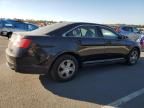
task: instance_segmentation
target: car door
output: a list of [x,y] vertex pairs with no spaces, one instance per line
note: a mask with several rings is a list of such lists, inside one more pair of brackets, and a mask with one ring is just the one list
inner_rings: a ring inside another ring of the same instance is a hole
[[121,58],[125,56],[124,55],[128,54],[129,50],[127,46],[127,44],[125,40],[117,38],[120,36],[112,30],[106,27],[101,27],[101,35],[102,33],[104,40],[105,38],[106,43],[105,52],[107,56],[106,55],[107,59]]
[[72,36],[76,37],[74,38],[78,40],[79,40],[79,50],[78,52],[80,56],[81,56],[83,61],[91,61],[99,59],[104,59],[105,43],[104,39],[101,37],[100,32],[97,28],[96,26],[90,25],[84,25],[80,26],[76,28],[67,34],[67,36],[71,37]]
[[[86,60],[92,61],[95,60],[100,60],[105,59],[105,45],[106,43],[104,39],[103,38],[102,36],[101,38],[100,32],[97,26],[84,26],[82,27],[81,28],[82,37],[81,40],[81,48],[80,52],[81,56],[84,56]],[[93,35],[91,33],[92,31]]]

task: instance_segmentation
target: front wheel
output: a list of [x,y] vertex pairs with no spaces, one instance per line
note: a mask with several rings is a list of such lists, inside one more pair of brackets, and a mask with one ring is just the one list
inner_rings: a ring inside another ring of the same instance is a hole
[[57,81],[67,81],[73,78],[76,74],[78,70],[78,63],[75,57],[74,57],[70,55],[63,55],[59,57],[55,62],[52,67],[51,74],[52,79],[56,80]]
[[132,65],[136,64],[139,58],[139,52],[135,47],[129,54],[127,58],[126,59],[126,63],[130,65]]

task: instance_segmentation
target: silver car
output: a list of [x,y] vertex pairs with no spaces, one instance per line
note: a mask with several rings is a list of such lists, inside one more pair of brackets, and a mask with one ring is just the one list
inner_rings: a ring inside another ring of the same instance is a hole
[[136,28],[137,27],[123,25],[123,26],[116,27],[115,31],[116,30],[119,34],[126,36],[130,39],[139,43],[140,46],[140,42],[141,40],[144,36],[144,35],[141,31]]

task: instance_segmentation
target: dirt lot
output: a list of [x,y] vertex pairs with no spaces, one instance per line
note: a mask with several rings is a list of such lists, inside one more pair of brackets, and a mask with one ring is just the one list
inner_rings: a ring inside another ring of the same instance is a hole
[[[5,48],[7,47],[8,39],[0,37],[0,94],[0,108],[99,108],[105,106],[105,107],[109,105],[111,107],[109,104],[144,88],[144,72],[143,68],[144,64],[144,53],[142,53],[141,58],[137,65],[133,66],[128,66],[120,64],[107,64],[88,67],[82,68],[75,79],[69,82],[63,83],[58,83],[48,80],[46,76],[33,74],[25,74],[17,73],[7,67],[5,63],[6,62],[5,57]],[[124,103],[119,105],[119,107],[126,108],[144,108],[144,94],[142,93],[134,98]]]

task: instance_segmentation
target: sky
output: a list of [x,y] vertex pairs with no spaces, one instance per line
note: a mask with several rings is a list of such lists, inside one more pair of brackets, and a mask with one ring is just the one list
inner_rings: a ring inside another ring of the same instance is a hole
[[105,24],[119,24],[117,23],[126,24],[144,24],[144,0],[0,0],[0,17],[3,18],[13,18],[43,20],[63,21],[82,22],[89,22]]

